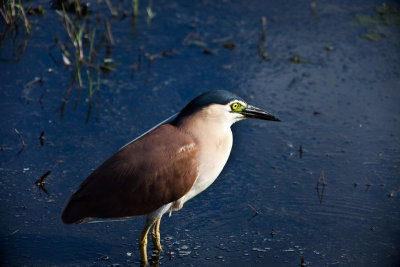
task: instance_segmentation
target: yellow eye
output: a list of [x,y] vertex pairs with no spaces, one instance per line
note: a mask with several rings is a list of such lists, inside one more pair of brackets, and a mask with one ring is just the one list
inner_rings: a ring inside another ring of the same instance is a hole
[[232,110],[237,110],[239,108],[239,104],[237,103],[233,103],[231,106]]

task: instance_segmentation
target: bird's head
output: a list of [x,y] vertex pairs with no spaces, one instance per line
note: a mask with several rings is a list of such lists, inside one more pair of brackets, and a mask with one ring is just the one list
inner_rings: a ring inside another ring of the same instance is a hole
[[202,116],[208,119],[215,119],[226,122],[230,125],[242,119],[250,118],[274,121],[280,121],[277,117],[266,111],[250,105],[240,97],[228,91],[222,90],[214,90],[205,93],[195,98],[188,104],[185,107],[178,115],[173,124],[179,125],[181,123],[187,118],[194,116]]

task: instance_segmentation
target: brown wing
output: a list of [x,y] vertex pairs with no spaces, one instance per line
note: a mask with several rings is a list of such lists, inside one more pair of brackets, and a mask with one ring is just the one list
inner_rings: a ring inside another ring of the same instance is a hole
[[191,136],[168,124],[164,124],[137,140],[122,148],[87,177],[76,192],[72,195],[63,212],[62,219],[64,223],[78,223],[86,221],[91,218],[113,218],[144,215],[154,211],[164,205],[179,199],[190,190],[197,176],[197,159],[198,149]]

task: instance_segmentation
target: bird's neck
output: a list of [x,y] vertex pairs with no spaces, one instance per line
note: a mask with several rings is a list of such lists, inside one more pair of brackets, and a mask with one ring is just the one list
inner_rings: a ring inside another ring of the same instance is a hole
[[229,123],[225,123],[218,120],[213,120],[209,117],[203,118],[200,116],[196,116],[196,118],[187,120],[180,125],[181,129],[192,136],[196,141],[196,143],[199,147],[199,155],[198,178],[190,191],[187,195],[184,201],[187,201],[204,190],[214,182],[222,170],[228,159],[231,151],[233,141],[232,134]]
[[219,143],[223,140],[232,138],[231,126],[230,122],[220,118],[221,117],[213,117],[206,114],[199,114],[194,118],[188,118],[180,121],[180,125],[175,125],[183,131],[186,132],[196,139],[198,143],[203,144]]

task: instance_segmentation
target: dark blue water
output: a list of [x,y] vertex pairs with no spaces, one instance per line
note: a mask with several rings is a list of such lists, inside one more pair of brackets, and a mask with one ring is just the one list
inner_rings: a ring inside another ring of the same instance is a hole
[[[56,37],[73,49],[58,14],[50,8],[47,1],[29,1],[23,6],[42,4],[46,12],[44,16],[28,16],[33,28],[24,47],[24,28],[21,23],[18,32],[9,32],[0,44],[1,113],[0,190],[0,215],[1,266],[139,265],[137,238],[144,224],[143,218],[120,222],[66,226],[59,220],[63,205],[87,175],[122,146],[157,123],[177,112],[191,99],[209,89],[226,89],[237,93],[254,105],[264,108],[277,115],[283,122],[246,121],[233,125],[234,145],[230,160],[217,181],[203,193],[187,203],[181,211],[163,217],[161,228],[163,250],[159,264],[171,266],[299,266],[302,258],[307,266],[397,266],[400,262],[400,40],[399,24],[380,22],[376,8],[383,6],[380,1],[316,1],[314,10],[308,1],[207,1],[196,2],[153,1],[152,9],[156,16],[148,24],[146,9],[148,2],[140,2],[138,19],[132,20],[129,1],[112,1],[119,14],[113,18],[106,4],[93,1],[91,15],[78,21],[96,29],[96,41],[105,37],[104,18],[109,20],[115,44],[108,57],[104,44],[99,50],[99,60],[109,57],[116,61],[115,70],[101,75],[100,93],[95,92],[90,100],[86,68],[82,72],[83,88],[73,85],[64,110],[60,108],[76,67],[63,65],[61,48],[54,41]],[[267,20],[266,40],[261,47],[269,56],[261,61],[259,42],[262,32],[261,19],[264,15]],[[46,188],[51,195],[41,192],[34,183],[48,170],[52,172],[46,179]],[[375,17],[379,22],[364,24],[356,20],[357,15]],[[201,37],[201,41],[190,45],[184,41],[189,32]],[[165,50],[169,57],[156,56],[149,67],[146,55],[161,55]],[[44,81],[27,89],[28,82],[42,76]],[[365,34],[375,34],[380,39],[374,42],[361,37]],[[316,187],[322,169],[327,184]],[[229,41],[236,43],[233,51],[222,46]],[[26,145],[21,152],[21,141],[14,129],[21,133]],[[385,5],[400,8],[396,1],[388,1]],[[95,89],[97,85],[96,71],[91,70]],[[299,64],[290,60],[298,54]],[[42,147],[39,138],[42,131],[44,138]],[[250,205],[260,213],[256,217]]]

